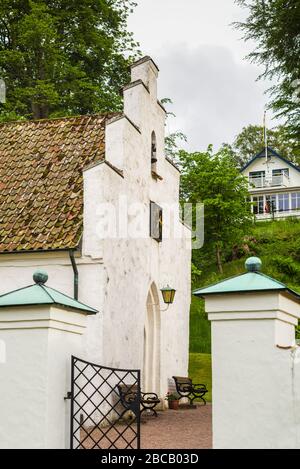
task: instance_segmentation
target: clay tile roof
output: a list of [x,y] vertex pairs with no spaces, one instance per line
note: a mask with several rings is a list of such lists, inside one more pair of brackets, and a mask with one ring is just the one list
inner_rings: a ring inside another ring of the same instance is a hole
[[19,121],[0,125],[0,252],[73,248],[77,247],[82,234],[83,224],[83,167],[105,158],[105,123],[117,114],[107,114],[35,121]]

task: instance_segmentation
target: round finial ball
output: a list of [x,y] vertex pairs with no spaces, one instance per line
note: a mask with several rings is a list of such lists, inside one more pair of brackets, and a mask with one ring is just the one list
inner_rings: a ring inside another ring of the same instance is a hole
[[38,284],[42,284],[46,283],[48,279],[48,275],[46,271],[42,270],[38,270],[34,272],[33,277],[34,282]]
[[251,257],[247,259],[245,263],[246,270],[249,272],[254,272],[259,271],[261,270],[262,262],[260,258],[256,257]]

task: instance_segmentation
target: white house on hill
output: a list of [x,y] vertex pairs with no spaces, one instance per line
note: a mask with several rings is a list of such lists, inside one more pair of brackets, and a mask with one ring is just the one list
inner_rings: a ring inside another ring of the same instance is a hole
[[288,216],[300,216],[300,168],[280,155],[272,149],[268,147],[267,153],[263,150],[253,158],[243,167],[241,171],[249,180],[249,192],[251,200],[253,203],[252,210],[258,220],[263,220],[275,218],[284,218]]
[[[168,379],[175,375],[186,375],[188,366],[190,286],[190,260],[191,252],[190,231],[182,223],[179,216],[179,187],[180,171],[172,161],[164,156],[164,145],[166,112],[157,98],[158,67],[149,56],[134,63],[131,69],[131,83],[124,87],[124,112],[98,115],[6,123],[0,126],[0,294],[32,284],[32,274],[37,268],[47,270],[50,286],[95,308],[99,313],[89,317],[85,343],[85,359],[106,366],[141,369],[143,378],[142,387],[144,391],[153,391],[163,398],[168,388]],[[176,290],[174,301],[166,312],[160,289],[168,285]]]

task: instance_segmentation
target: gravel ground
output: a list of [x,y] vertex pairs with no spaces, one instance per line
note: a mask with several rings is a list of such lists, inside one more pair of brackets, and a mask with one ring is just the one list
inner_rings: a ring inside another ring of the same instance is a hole
[[[197,405],[197,409],[189,409],[169,410],[158,412],[158,417],[148,416],[143,415],[141,423],[141,448],[146,449],[197,449],[212,448],[211,404],[204,405]],[[124,449],[130,441],[135,448],[135,433],[136,429],[134,424],[125,429],[123,423],[112,428],[107,428],[101,431],[97,428],[89,430],[87,434],[83,429],[81,432],[81,439],[83,448],[110,448],[113,441],[114,448]]]
[[141,429],[141,447],[145,449],[199,449],[212,447],[212,438],[211,405],[207,404],[206,406],[198,405],[196,409],[170,410],[158,412],[158,417],[147,417],[142,420]]

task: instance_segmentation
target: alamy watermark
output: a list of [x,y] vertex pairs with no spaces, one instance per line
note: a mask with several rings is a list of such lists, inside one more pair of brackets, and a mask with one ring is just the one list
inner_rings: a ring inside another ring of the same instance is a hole
[[204,205],[201,203],[196,204],[186,203],[181,206],[177,204],[161,203],[159,207],[156,203],[157,210],[152,212],[148,203],[129,201],[125,195],[120,195],[117,203],[102,203],[97,206],[94,215],[95,219],[94,232],[98,239],[119,239],[136,240],[149,239],[149,235],[156,239],[161,235],[162,240],[181,240],[183,248],[190,249],[199,249],[203,246],[204,240]]

